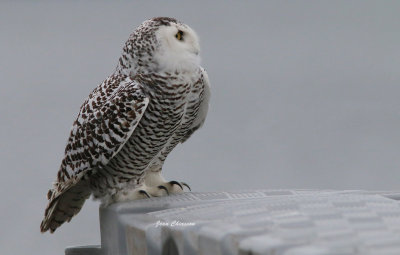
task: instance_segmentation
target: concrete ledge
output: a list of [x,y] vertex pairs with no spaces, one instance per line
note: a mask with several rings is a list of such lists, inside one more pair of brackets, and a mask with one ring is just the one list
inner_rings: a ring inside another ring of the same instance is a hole
[[[215,255],[224,254],[256,255],[267,254],[297,255],[370,254],[400,254],[400,208],[399,204],[400,192],[390,192],[293,190],[255,190],[257,191],[188,193],[166,197],[146,199],[116,204],[100,209],[102,251],[104,255],[149,254],[178,255],[211,254]],[[71,255],[84,253],[67,253]]]
[[101,246],[99,245],[90,245],[86,246],[82,246],[70,247],[66,248],[65,253],[65,255],[101,255],[102,253]]

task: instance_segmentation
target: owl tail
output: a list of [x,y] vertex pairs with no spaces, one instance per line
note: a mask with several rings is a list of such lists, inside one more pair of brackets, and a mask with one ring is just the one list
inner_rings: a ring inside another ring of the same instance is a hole
[[85,201],[91,195],[90,189],[85,185],[81,183],[83,182],[78,182],[71,187],[62,189],[63,190],[58,191],[54,189],[49,190],[48,196],[49,202],[45,211],[45,215],[40,227],[41,232],[45,232],[49,229],[51,234],[60,226],[67,221],[69,222],[73,216],[77,214],[81,209]]

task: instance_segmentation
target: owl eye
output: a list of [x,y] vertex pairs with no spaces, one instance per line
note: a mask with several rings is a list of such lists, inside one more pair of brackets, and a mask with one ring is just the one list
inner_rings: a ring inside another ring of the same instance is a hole
[[178,40],[182,41],[183,39],[183,31],[179,30],[178,31],[175,36]]

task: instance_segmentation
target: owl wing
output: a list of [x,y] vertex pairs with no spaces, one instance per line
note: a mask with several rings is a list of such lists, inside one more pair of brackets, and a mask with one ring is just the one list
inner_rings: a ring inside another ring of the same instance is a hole
[[[132,81],[119,86],[110,87],[108,91],[95,90],[82,106],[79,115],[73,125],[62,162],[57,176],[57,180],[47,194],[49,201],[45,213],[45,217],[41,225],[41,231],[43,232],[49,229],[53,231],[64,222],[71,219],[81,208],[85,200],[89,197],[90,193],[87,188],[83,187],[80,181],[85,174],[91,169],[105,166],[122,148],[134,131],[142,117],[149,103],[149,99],[145,94],[141,85],[136,81]],[[106,92],[111,92],[109,97],[104,99]]]
[[202,98],[203,98],[201,103],[200,104],[198,112],[196,118],[193,123],[191,127],[188,130],[186,134],[181,141],[181,143],[185,142],[186,140],[190,138],[191,135],[203,125],[207,115],[209,106],[209,100],[211,95],[209,79],[208,80],[208,75],[205,69],[201,68],[202,75],[201,76],[201,82],[204,84],[204,88]]
[[[73,176],[92,168],[105,166],[121,149],[133,132],[141,119],[146,109],[150,99],[144,93],[141,85],[137,81],[132,81],[117,89],[102,105],[92,112],[88,109],[87,105],[91,105],[90,101],[82,108],[78,117],[74,124],[66,147],[64,159],[61,166],[61,180],[65,180]],[[89,115],[84,113],[89,111]],[[92,102],[97,99],[93,98]]]

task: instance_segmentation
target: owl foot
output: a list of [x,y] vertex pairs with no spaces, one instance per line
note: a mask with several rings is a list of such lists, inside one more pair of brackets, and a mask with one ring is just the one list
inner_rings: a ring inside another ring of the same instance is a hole
[[153,197],[152,196],[149,192],[148,187],[144,186],[140,186],[142,187],[136,189],[126,190],[121,191],[114,194],[110,197],[110,201],[103,201],[103,204],[106,206],[111,203],[128,201],[132,200],[136,200]]
[[179,194],[184,192],[185,187],[190,191],[192,190],[191,189],[189,185],[184,182],[172,181],[166,181],[161,175],[161,170],[159,171],[148,171],[145,176],[144,181],[145,185],[148,189],[145,190],[152,196],[156,196],[157,197],[174,194]]
[[169,195],[174,194],[180,194],[184,192],[185,186],[190,192],[190,186],[184,182],[172,181],[167,182],[163,181],[165,182],[161,182],[154,186],[149,186],[144,184],[137,188],[136,189],[126,190],[114,194],[108,202],[103,202],[103,206],[106,206],[111,203],[128,201],[135,200],[144,199],[154,197],[160,197]]
[[122,192],[116,195],[115,201],[122,201],[135,200],[154,197],[160,197],[173,194],[179,194],[184,192],[184,187],[190,190],[190,186],[183,182],[172,181],[168,182],[164,182],[159,185],[155,186],[151,186],[143,185],[139,188],[132,190]]
[[184,187],[186,187],[190,192],[191,190],[191,189],[189,185],[184,182],[172,181],[168,181],[170,182],[165,182],[157,186],[159,190],[164,190],[167,195],[174,194],[179,194],[184,192]]
[[183,187],[184,186],[188,188],[190,192],[191,190],[191,189],[189,185],[184,182],[170,181],[169,184],[173,185],[177,185],[183,190],[184,190]]

